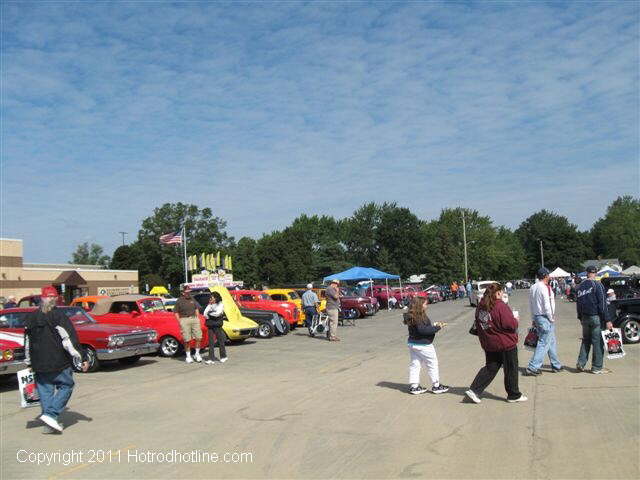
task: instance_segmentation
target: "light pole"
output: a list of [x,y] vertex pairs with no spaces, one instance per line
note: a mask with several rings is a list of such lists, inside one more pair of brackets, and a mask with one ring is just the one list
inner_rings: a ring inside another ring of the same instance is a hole
[[464,258],[465,282],[468,281],[468,260],[467,251],[466,230],[466,226],[464,210],[462,210],[462,214],[463,234],[464,254]]
[[119,231],[121,232],[117,232],[120,233],[122,236],[122,244],[124,247],[125,243],[125,235],[129,234],[128,233],[128,232]]
[[544,258],[543,243],[542,239],[539,239],[540,248],[541,262],[541,266],[544,267]]

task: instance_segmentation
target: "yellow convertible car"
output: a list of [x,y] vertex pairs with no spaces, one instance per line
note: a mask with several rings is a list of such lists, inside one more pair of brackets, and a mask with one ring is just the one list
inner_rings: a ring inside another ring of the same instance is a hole
[[243,316],[233,298],[224,286],[213,286],[206,290],[192,290],[192,296],[200,306],[201,313],[207,305],[212,292],[218,292],[222,299],[224,307],[224,311],[227,318],[222,327],[230,341],[242,341],[251,336],[258,329],[258,324],[252,320]]

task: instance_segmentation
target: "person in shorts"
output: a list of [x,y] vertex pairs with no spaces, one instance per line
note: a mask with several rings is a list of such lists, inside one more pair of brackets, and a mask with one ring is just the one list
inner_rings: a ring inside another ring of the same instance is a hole
[[[189,288],[185,287],[182,292],[182,296],[176,301],[173,312],[175,314],[180,326],[183,338],[184,348],[186,355],[185,363],[191,363],[195,360],[197,362],[202,362],[202,358],[200,354],[200,346],[202,338],[202,333],[200,321],[197,315],[197,305],[195,301],[191,296]],[[195,355],[192,359],[191,352],[191,348],[190,344],[193,339],[195,343]]]

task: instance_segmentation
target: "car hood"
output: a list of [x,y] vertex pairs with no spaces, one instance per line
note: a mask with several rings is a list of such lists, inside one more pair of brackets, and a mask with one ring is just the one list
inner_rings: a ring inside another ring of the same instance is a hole
[[0,350],[11,348],[11,349],[20,348],[24,346],[24,335],[21,333],[8,332],[4,331],[0,331]]
[[126,334],[142,332],[150,332],[152,329],[141,327],[134,327],[123,325],[119,325],[100,323],[92,324],[86,323],[88,324],[74,324],[76,330],[98,333],[102,333],[110,335],[115,334]]

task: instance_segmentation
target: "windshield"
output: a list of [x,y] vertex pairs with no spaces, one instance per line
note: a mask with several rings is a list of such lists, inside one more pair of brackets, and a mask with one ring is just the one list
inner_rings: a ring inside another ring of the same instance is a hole
[[61,308],[65,315],[75,324],[83,324],[96,323],[94,319],[82,308],[78,307],[69,307],[67,308]]
[[144,312],[152,312],[161,310],[165,310],[164,305],[161,299],[145,299],[141,301],[140,300],[139,304],[141,308]]
[[288,294],[290,299],[295,300],[300,299],[299,295],[295,292],[289,292],[289,294]]

